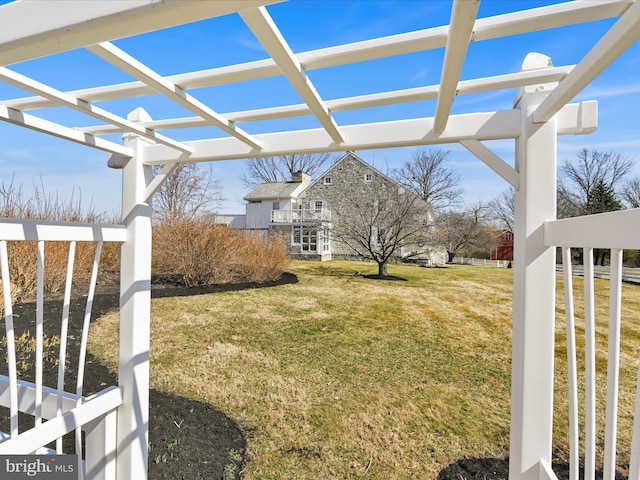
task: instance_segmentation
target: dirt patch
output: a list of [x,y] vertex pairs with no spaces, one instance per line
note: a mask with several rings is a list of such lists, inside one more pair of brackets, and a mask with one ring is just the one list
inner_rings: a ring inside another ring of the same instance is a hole
[[[509,457],[505,458],[470,458],[462,459],[450,465],[441,471],[436,479],[441,480],[509,480]],[[570,480],[569,464],[560,462],[555,462],[551,465],[553,470],[559,480]],[[618,480],[627,480],[628,477],[617,471],[615,477]],[[602,471],[595,471],[595,479],[600,480],[604,477]],[[584,470],[581,466],[578,478],[585,478]]]

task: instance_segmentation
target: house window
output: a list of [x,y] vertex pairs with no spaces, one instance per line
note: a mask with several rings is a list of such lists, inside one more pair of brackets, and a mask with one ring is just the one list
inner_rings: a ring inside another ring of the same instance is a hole
[[292,229],[292,239],[291,241],[292,245],[300,245],[302,240],[302,227],[300,226],[293,226]]
[[317,232],[316,228],[302,227],[302,243],[301,248],[302,252],[313,253],[317,253]]
[[291,245],[301,245],[301,252],[312,253],[317,253],[318,236],[318,232],[316,228],[309,227],[298,225],[292,227],[292,236]]
[[275,210],[280,210],[280,202],[278,201],[272,203],[272,209]]
[[324,206],[324,202],[321,200],[317,200],[313,202],[312,201],[311,208],[314,212],[319,213],[322,211]]
[[328,176],[324,177],[324,184],[327,185],[331,185],[332,183],[332,178],[331,176]]
[[323,252],[330,252],[330,232],[329,228],[325,227],[323,230]]
[[373,174],[371,173],[366,173],[365,172],[364,177],[365,182],[370,183],[373,181]]

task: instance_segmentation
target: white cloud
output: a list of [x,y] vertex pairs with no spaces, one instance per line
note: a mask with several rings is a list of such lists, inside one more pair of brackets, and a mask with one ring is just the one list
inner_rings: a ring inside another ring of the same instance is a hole
[[577,96],[577,100],[586,100],[596,98],[612,97],[640,93],[640,83],[636,84],[615,85],[607,86],[589,86]]

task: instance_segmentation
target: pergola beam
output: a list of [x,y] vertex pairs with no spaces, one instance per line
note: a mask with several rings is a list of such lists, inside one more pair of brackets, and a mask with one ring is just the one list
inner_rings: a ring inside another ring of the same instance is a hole
[[445,129],[457,89],[461,71],[464,63],[479,5],[479,0],[456,0],[453,5],[442,70],[434,124],[434,131],[440,135]]
[[316,129],[256,135],[265,144],[265,149],[257,155],[242,144],[223,138],[185,142],[194,149],[192,155],[181,155],[163,146],[153,145],[145,148],[145,163],[155,165],[172,161],[191,162],[243,159],[253,156],[266,157],[293,154],[303,151],[310,153],[426,145],[444,143],[452,143],[467,139],[493,140],[518,137],[520,133],[519,113],[516,109],[496,112],[455,115],[450,117],[450,126],[444,134],[439,136],[433,132],[433,118],[405,120],[344,126],[345,144],[336,144],[324,129]]
[[126,157],[132,157],[133,153],[132,149],[124,146],[75,129],[69,128],[34,116],[29,114],[0,105],[0,120],[16,125],[24,127],[70,141],[99,149],[109,153],[117,154]]
[[253,137],[203,103],[196,99],[174,84],[111,43],[105,42],[87,48],[98,56],[148,85],[158,92],[195,113],[206,121],[254,148],[261,149],[262,145]]
[[[145,148],[145,163],[154,165],[177,161],[185,163],[194,162],[229,160],[286,155],[304,152],[313,153],[429,145],[460,142],[474,139],[480,141],[518,138],[520,134],[520,110],[515,109],[493,112],[451,115],[447,130],[441,135],[437,135],[433,130],[434,118],[426,118],[342,126],[346,141],[341,145],[334,142],[324,129],[312,129],[255,135],[266,147],[260,152],[251,151],[248,147],[230,138],[221,138],[184,142],[194,150],[190,155],[178,153],[161,145],[150,145]],[[566,105],[556,119],[558,135],[584,133],[579,129],[592,130],[596,124],[596,109],[592,107],[593,102]]]
[[292,85],[334,141],[341,144],[344,140],[344,136],[307,75],[303,67],[293,53],[275,24],[264,7],[239,11],[240,15]]
[[[564,66],[535,70],[529,70],[509,74],[459,81],[457,95],[476,93],[500,89],[515,88],[533,84],[560,81],[572,70],[573,66]],[[344,111],[360,108],[365,108],[389,105],[407,102],[430,100],[437,98],[440,85],[429,86],[364,95],[331,100],[326,100],[326,105],[331,112]],[[226,118],[234,122],[247,122],[296,117],[312,114],[309,108],[306,104],[291,105],[244,111],[225,113]],[[199,127],[206,125],[206,121],[199,117],[183,117],[185,118],[165,119],[139,124],[148,128],[159,129],[173,129]],[[115,133],[122,131],[119,127],[111,125],[80,127],[82,131],[95,134]]]
[[140,126],[103,109],[48,86],[4,67],[0,67],[0,79],[15,86],[25,89],[54,100],[65,106],[80,112],[118,126],[126,131],[133,132],[152,141],[156,141],[172,148],[185,152],[189,152],[191,150],[183,144],[149,129]]
[[640,37],[640,2],[635,2],[611,28],[582,59],[573,70],[560,84],[537,108],[532,115],[535,123],[545,123],[616,59]]
[[[478,19],[475,24],[471,41],[479,41],[597,20],[622,15],[631,4],[631,0],[613,1],[594,1],[585,2],[570,2],[519,12]],[[447,38],[447,27],[432,28],[300,53],[296,56],[302,67],[307,70],[331,67],[351,63],[445,47]],[[246,63],[175,75],[165,78],[185,90],[219,85],[280,75],[281,71],[271,58]],[[104,101],[153,94],[153,89],[142,82],[130,82],[120,84],[70,91],[71,95],[91,102]],[[24,110],[49,107],[56,104],[42,97],[29,97],[0,102],[14,109]],[[0,8],[7,8],[10,4]]]
[[275,3],[281,0],[244,0],[240,3],[233,0],[204,1],[196,0],[120,0],[116,1],[100,0],[88,2],[80,2],[73,0],[49,0],[38,4],[35,15],[33,2],[23,1],[9,3],[0,7],[0,15],[3,20],[0,32],[0,65],[8,65],[31,59],[87,46],[109,40],[126,37],[235,12],[239,6],[246,8]]

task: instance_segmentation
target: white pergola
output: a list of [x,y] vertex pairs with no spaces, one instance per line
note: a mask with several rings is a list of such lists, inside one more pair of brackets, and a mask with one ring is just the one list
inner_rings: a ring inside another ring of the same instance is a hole
[[[591,133],[597,126],[597,101],[569,102],[640,37],[640,1],[572,1],[490,17],[476,19],[480,0],[453,0],[449,25],[297,53],[293,51],[266,9],[271,0],[144,0],[94,1],[52,0],[41,2],[21,0],[0,6],[0,80],[31,92],[33,96],[0,101],[0,120],[108,152],[108,166],[123,169],[122,226],[76,225],[59,226],[43,222],[4,221],[0,226],[0,239],[49,241],[82,239],[122,241],[120,359],[118,388],[109,391],[111,403],[99,395],[94,400],[103,401],[102,417],[83,417],[78,412],[91,401],[76,397],[73,415],[60,408],[46,416],[48,393],[39,386],[25,388],[10,375],[0,393],[1,405],[53,419],[37,425],[34,433],[13,431],[0,446],[0,453],[28,453],[41,446],[37,440],[46,428],[51,439],[75,428],[86,430],[88,446],[84,467],[86,478],[147,478],[151,214],[150,197],[178,164],[292,154],[460,143],[516,189],[516,206],[510,471],[511,479],[555,479],[551,466],[553,404],[556,247],[612,248],[612,286],[619,273],[623,248],[640,248],[640,211],[633,210],[556,222],[556,164],[558,135]],[[110,41],[223,15],[239,15],[268,53],[265,59],[163,77]],[[548,56],[530,52],[518,72],[499,72],[494,76],[461,80],[460,76],[471,43],[590,22],[612,18],[617,20],[576,65],[553,66]],[[309,71],[436,49],[445,49],[439,84],[332,99],[323,99],[308,75]],[[56,89],[13,71],[10,65],[75,49],[86,49],[136,79],[136,81],[70,91]],[[197,89],[278,76],[284,77],[304,102],[223,114],[198,99]],[[341,125],[335,119],[336,112],[432,99],[437,103],[433,117]],[[125,118],[99,107],[98,102],[160,94],[191,112],[189,117],[153,119],[140,108]],[[474,93],[519,88],[513,109],[451,114],[456,97]],[[320,128],[252,134],[240,125],[266,120],[311,116],[316,118]],[[616,382],[608,390],[605,479],[615,478]],[[589,479],[595,470],[595,386],[587,385],[587,418],[584,465]],[[95,118],[97,126],[77,128],[43,119],[37,111],[62,106]],[[172,131],[199,126],[217,127],[222,133],[219,137],[180,142],[171,136]],[[612,290],[611,334],[613,339],[609,368],[614,369],[619,320],[619,286]],[[503,160],[482,142],[515,139],[515,162]],[[578,475],[577,394],[572,403],[572,479]],[[630,478],[640,478],[640,428],[636,426]],[[103,137],[123,132],[124,145]],[[28,405],[17,401],[28,390],[33,394]],[[3,258],[3,284],[8,285],[8,272]],[[9,307],[5,322],[12,321]]]

